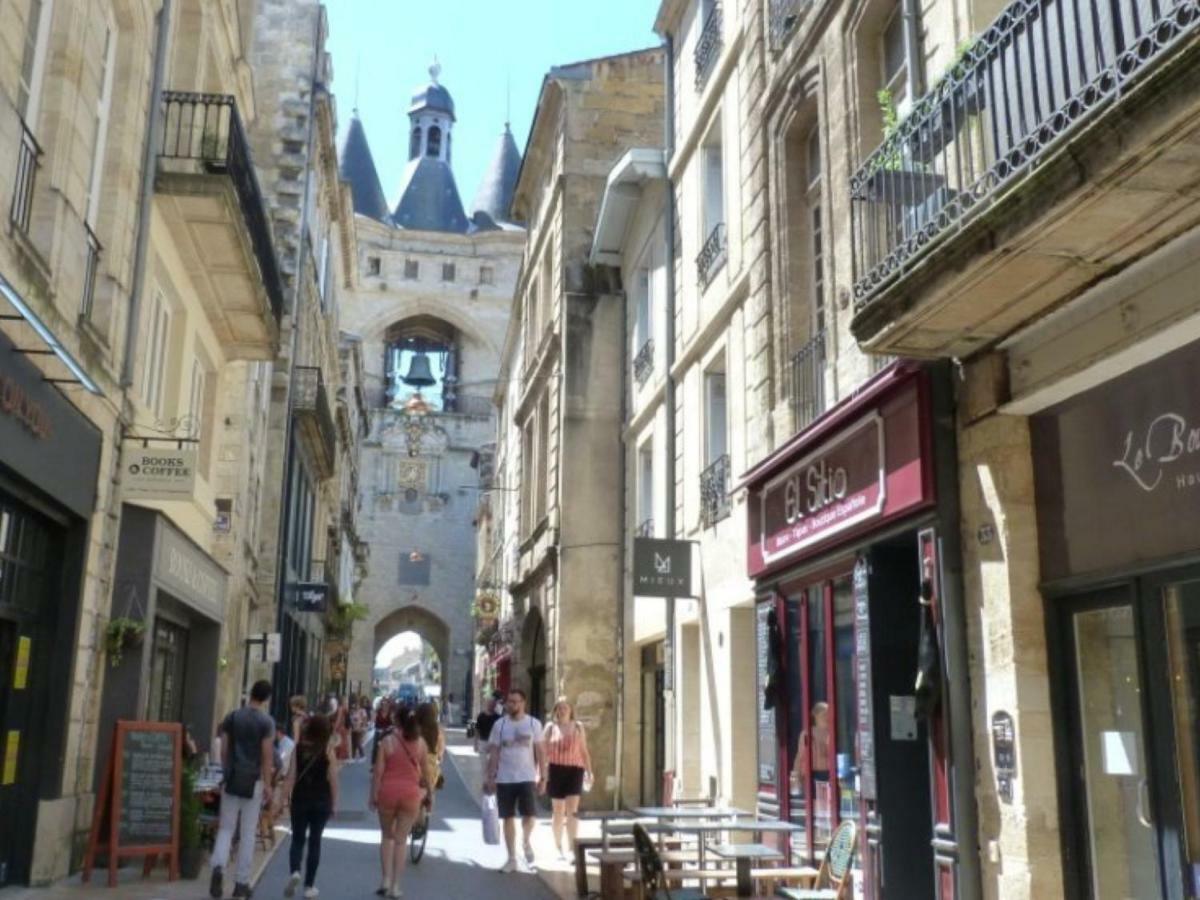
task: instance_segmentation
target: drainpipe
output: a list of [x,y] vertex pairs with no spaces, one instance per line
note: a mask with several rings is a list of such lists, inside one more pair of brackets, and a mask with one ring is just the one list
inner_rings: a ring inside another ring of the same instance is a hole
[[[622,580],[622,601],[619,605],[616,628],[618,679],[616,725],[615,789],[613,793],[613,810],[622,807],[623,779],[625,689],[625,657],[626,597],[633,602],[632,579],[625,583],[629,557],[626,539],[619,542],[619,568]],[[620,294],[622,314],[621,324],[620,389],[621,403],[620,420],[622,432],[628,426],[630,409],[630,386],[629,373],[631,364],[628,295],[622,283]],[[622,461],[619,478],[619,494],[623,499],[622,514],[623,526],[630,522],[629,512],[630,504],[628,494],[630,457],[626,441],[622,441]]]
[[[675,327],[676,285],[675,281],[676,205],[673,181],[667,175],[665,241],[667,248],[666,282],[665,365],[666,372],[665,397],[667,420],[665,444],[667,463],[665,531],[668,539],[676,539],[676,438],[675,431],[676,409],[676,392],[672,371],[675,360]],[[664,644],[666,663],[672,670],[668,673],[670,690],[664,692],[664,762],[676,771],[675,698],[675,650],[676,600],[667,599],[665,613],[666,630]],[[669,167],[674,154],[675,138],[674,100],[675,96],[674,45],[672,36],[668,34],[663,41],[666,53],[665,72],[664,146],[666,163]]]
[[145,274],[156,170],[156,150],[162,142],[163,119],[161,102],[168,52],[172,0],[163,0],[159,12],[147,129],[143,151],[141,192],[139,200],[138,229],[135,241],[130,305],[126,326],[120,385],[125,389],[133,385],[134,349],[142,299],[145,289]]
[[[313,162],[316,96],[319,89],[317,79],[321,52],[321,5],[314,4],[315,15],[313,57],[309,86],[308,132],[304,174],[305,178],[298,230],[297,262],[292,290],[292,327],[290,339],[288,379],[285,388],[284,451],[285,457],[277,533],[275,589],[277,603],[276,614],[276,631],[282,634],[285,622],[287,541],[289,536],[288,515],[292,499],[291,484],[296,462],[294,444],[292,439],[294,407],[293,377],[296,366],[303,317],[301,307],[306,249],[305,235],[308,224],[308,212],[312,179],[310,173]],[[277,686],[284,684],[284,664],[293,662],[291,658],[274,663],[272,681]],[[289,683],[288,691],[276,690],[274,704],[277,710],[283,711],[291,687]],[[290,658],[297,650],[289,644]]]
[[904,24],[904,39],[906,62],[906,77],[908,96],[910,104],[915,104],[916,100],[924,94],[923,67],[920,57],[919,12],[918,0],[901,0],[901,12]]

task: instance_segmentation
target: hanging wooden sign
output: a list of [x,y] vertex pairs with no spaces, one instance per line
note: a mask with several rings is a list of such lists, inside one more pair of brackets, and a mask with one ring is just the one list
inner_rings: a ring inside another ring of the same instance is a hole
[[141,856],[145,858],[143,875],[149,874],[159,855],[166,855],[171,881],[179,877],[179,825],[182,754],[182,726],[177,723],[167,723],[118,720],[96,807],[82,872],[83,881],[88,883],[98,854],[106,854],[109,870],[108,887],[117,885],[117,869],[120,859]]

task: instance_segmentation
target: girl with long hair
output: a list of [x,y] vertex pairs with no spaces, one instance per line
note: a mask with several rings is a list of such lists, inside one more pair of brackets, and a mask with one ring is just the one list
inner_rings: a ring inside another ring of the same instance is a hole
[[[552,720],[545,727],[543,738],[549,764],[547,790],[552,802],[552,832],[560,859],[565,859],[567,852],[573,850],[576,841],[578,821],[577,812],[585,780],[592,777],[592,765],[584,728],[575,719],[573,706],[563,698],[554,705]],[[568,848],[563,848],[562,837],[564,826],[569,840]]]
[[425,770],[425,777],[429,789],[426,803],[428,811],[432,813],[434,794],[442,775],[442,763],[446,748],[445,733],[439,721],[439,713],[437,703],[430,701],[419,705],[415,713],[421,735],[427,747]]
[[396,729],[382,739],[377,762],[374,768],[369,804],[371,809],[378,812],[381,831],[380,859],[381,865],[381,885],[375,894],[391,898],[401,898],[400,881],[406,858],[406,847],[410,831],[419,814],[426,791],[424,772],[427,750],[415,715],[410,709],[399,707],[395,716]]
[[284,891],[285,897],[292,897],[301,880],[301,861],[305,863],[303,879],[305,899],[318,897],[315,879],[320,860],[322,832],[338,805],[338,765],[331,747],[331,726],[328,718],[322,715],[312,715],[305,720],[285,784],[285,792],[290,798],[292,831],[289,858],[291,874]]

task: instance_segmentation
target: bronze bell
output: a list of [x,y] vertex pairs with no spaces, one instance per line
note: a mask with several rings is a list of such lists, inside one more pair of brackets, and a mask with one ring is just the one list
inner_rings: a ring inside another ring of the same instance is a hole
[[413,354],[408,372],[402,379],[404,383],[418,389],[436,384],[436,380],[432,374],[429,360],[426,352],[420,351]]

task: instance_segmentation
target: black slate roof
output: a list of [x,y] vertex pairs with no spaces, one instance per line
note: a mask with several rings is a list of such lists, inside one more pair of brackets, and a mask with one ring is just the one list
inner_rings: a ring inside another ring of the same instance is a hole
[[410,161],[405,170],[401,190],[401,196],[391,220],[398,227],[407,229],[459,233],[466,233],[469,226],[450,166],[443,161],[430,157],[423,157]]
[[389,217],[387,203],[361,121],[355,112],[351,117],[339,155],[339,170],[341,178],[350,184],[354,212],[382,222],[387,222]]
[[453,122],[455,118],[455,109],[453,100],[447,89],[433,81],[412,95],[412,99],[408,113],[412,114],[426,109],[447,113]]
[[481,221],[478,213],[483,213],[494,223],[511,222],[511,203],[521,165],[521,156],[507,122],[490,163],[485,173],[470,208],[477,224]]

